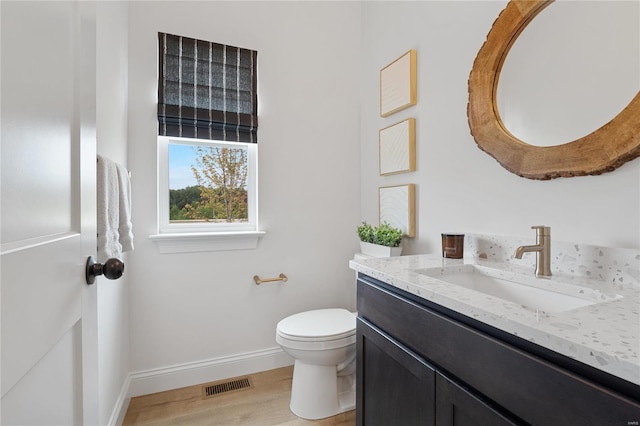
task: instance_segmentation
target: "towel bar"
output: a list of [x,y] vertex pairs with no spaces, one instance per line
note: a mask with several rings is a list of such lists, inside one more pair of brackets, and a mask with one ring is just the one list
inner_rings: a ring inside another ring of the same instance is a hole
[[281,281],[286,282],[288,281],[288,277],[284,274],[282,273],[277,277],[273,278],[261,279],[258,275],[254,275],[254,277],[253,278],[257,286],[258,285],[267,282]]

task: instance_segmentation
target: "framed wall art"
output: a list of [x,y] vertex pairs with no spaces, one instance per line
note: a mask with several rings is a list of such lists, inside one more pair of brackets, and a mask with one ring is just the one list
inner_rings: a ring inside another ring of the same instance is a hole
[[416,104],[417,98],[417,50],[410,50],[380,71],[380,116],[386,117],[396,112]]
[[393,226],[401,229],[407,237],[415,237],[415,184],[408,184],[399,186],[379,187],[379,219],[380,223],[387,222]]
[[415,118],[410,118],[379,131],[379,171],[380,175],[386,175],[409,172],[415,171]]

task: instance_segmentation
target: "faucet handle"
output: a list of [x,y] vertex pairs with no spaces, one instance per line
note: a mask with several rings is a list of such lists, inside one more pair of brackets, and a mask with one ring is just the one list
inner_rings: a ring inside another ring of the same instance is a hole
[[549,226],[540,225],[534,226],[533,226],[530,228],[536,230],[536,234],[539,236],[546,236],[550,235],[551,229]]

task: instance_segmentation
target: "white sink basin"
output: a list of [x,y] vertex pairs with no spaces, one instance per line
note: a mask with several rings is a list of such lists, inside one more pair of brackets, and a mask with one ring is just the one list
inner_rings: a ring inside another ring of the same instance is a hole
[[536,278],[533,274],[528,276],[508,271],[477,265],[468,265],[452,266],[420,269],[415,272],[449,283],[460,286],[495,297],[522,305],[525,309],[554,313],[561,312],[596,304],[616,300],[623,297],[615,294],[606,294],[600,291],[551,279],[543,278]]

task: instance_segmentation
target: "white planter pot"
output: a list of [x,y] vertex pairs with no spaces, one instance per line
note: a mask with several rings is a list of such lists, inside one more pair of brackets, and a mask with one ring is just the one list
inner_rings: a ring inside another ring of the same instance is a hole
[[370,256],[379,258],[395,256],[400,256],[402,251],[402,246],[394,247],[390,247],[369,243],[360,241],[361,251],[362,253]]

